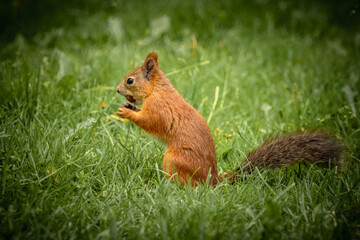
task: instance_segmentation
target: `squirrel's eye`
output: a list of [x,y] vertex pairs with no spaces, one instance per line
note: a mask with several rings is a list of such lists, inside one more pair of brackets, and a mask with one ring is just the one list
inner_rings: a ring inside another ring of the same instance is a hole
[[128,78],[126,82],[126,83],[130,85],[133,84],[134,80],[133,78]]

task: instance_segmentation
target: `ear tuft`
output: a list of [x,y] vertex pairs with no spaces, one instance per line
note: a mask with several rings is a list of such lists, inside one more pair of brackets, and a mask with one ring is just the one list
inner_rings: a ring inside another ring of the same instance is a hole
[[157,63],[158,63],[158,54],[156,52],[153,52],[149,53],[146,59],[147,61],[150,57],[151,58]]
[[147,80],[151,80],[150,79],[152,75],[155,71],[158,66],[158,57],[157,53],[153,52],[152,52],[150,53],[149,53],[146,59],[142,68],[143,70],[144,76]]

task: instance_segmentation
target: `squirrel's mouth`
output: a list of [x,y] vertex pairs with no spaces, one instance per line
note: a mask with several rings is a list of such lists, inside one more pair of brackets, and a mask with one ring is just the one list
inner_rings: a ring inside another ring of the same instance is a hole
[[134,103],[136,102],[136,100],[133,96],[129,95],[126,95],[125,97],[129,102]]

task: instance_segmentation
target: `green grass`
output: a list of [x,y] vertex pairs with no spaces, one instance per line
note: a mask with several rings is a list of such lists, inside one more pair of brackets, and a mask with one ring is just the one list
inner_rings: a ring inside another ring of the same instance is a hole
[[[0,239],[201,239],[355,239],[360,237],[360,170],[359,166],[360,132],[360,109],[358,93],[360,89],[359,29],[355,22],[346,26],[337,20],[337,8],[322,2],[291,3],[286,1],[259,1],[252,3],[237,1],[185,1],[169,0],[152,2],[135,1],[131,3],[86,1],[87,6],[78,1],[68,7],[55,0],[51,3],[60,5],[58,12],[53,9],[44,15],[33,16],[23,9],[9,9],[10,14],[18,11],[23,14],[22,22],[8,22],[2,40],[0,68],[0,152],[0,204]],[[116,93],[115,88],[121,79],[132,69],[141,65],[149,51],[158,51],[161,68],[185,99],[193,105],[207,120],[215,141],[219,171],[237,168],[246,155],[257,147],[268,137],[303,129],[327,129],[343,141],[347,153],[342,166],[332,169],[324,169],[309,165],[254,174],[241,183],[230,185],[224,183],[215,187],[201,186],[194,189],[166,180],[161,170],[164,147],[131,123],[119,121],[110,117],[125,100]]]

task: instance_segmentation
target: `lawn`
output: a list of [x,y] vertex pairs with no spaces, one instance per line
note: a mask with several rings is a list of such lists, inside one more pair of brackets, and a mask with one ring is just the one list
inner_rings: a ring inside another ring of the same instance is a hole
[[[360,78],[360,31],[359,2],[338,4],[334,1],[202,1],[169,0],[165,1],[74,1],[68,5],[59,0],[32,2],[34,1],[5,1],[1,2],[0,117],[0,239],[303,239],[360,239],[360,233]],[[258,171],[234,186],[223,182],[215,187],[201,186],[194,189],[167,180],[161,170],[165,147],[132,123],[116,117],[116,109],[127,101],[115,91],[116,86],[129,71],[142,64],[147,54],[152,51],[158,52],[160,67],[183,97],[201,113],[207,121],[215,141],[219,172],[236,169],[246,155],[270,137],[295,131],[322,129],[330,132],[344,144],[346,155],[336,168],[320,168],[309,164],[297,165],[287,169]]]

